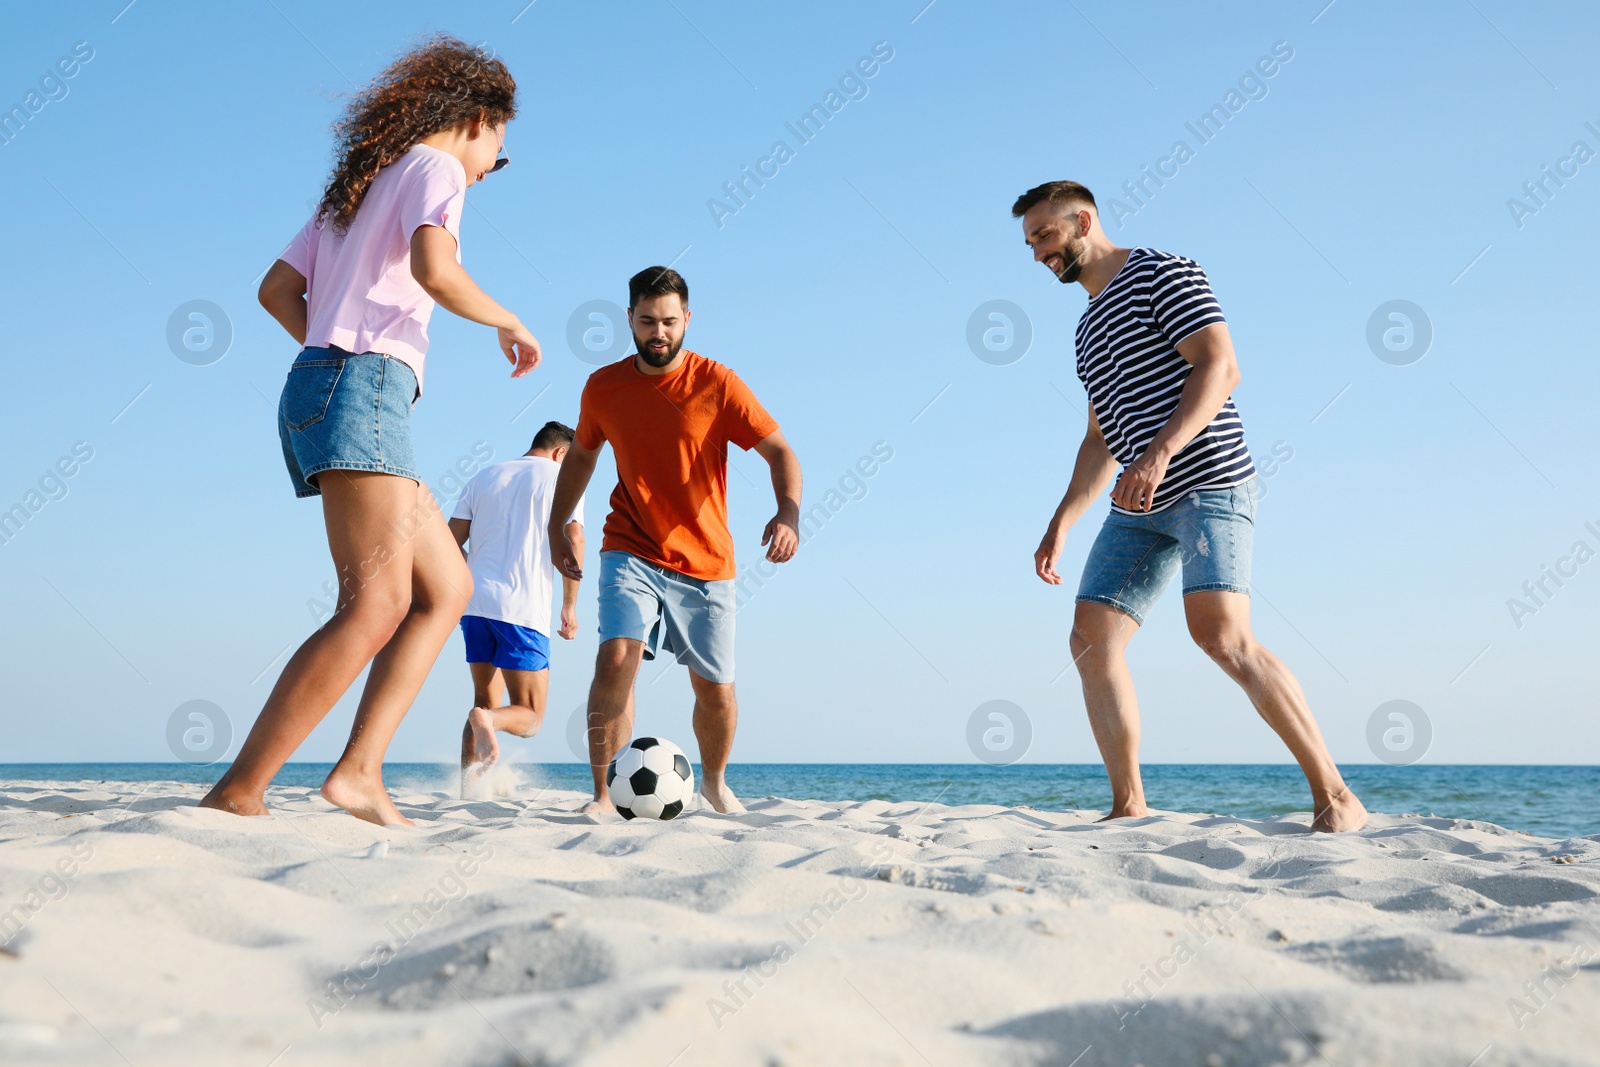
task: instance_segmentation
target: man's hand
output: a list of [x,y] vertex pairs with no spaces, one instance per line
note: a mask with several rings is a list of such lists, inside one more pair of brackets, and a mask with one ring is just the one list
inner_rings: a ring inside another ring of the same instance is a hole
[[568,604],[563,604],[560,617],[561,625],[557,632],[560,637],[567,640],[574,639],[578,631],[578,623],[576,605]]
[[558,572],[567,578],[577,581],[581,580],[583,573],[571,541],[563,525],[552,524],[547,531],[553,564]]
[[1054,518],[1034,555],[1037,574],[1046,584],[1059,585],[1064,581],[1055,566],[1065,546],[1067,538],[1067,526]]
[[497,333],[499,345],[509,362],[515,365],[511,377],[516,378],[524,376],[537,367],[541,361],[541,349],[538,339],[518,320],[513,326],[498,328]]
[[761,543],[767,547],[766,560],[776,563],[786,562],[793,557],[798,547],[799,510],[802,491],[802,474],[799,460],[779,429],[773,431],[753,447],[769,465],[778,511],[764,529]]
[[767,547],[766,560],[776,563],[782,563],[792,559],[798,547],[797,517],[783,509],[769,521],[764,530],[761,544]]
[[1157,489],[1163,480],[1169,463],[1169,458],[1162,452],[1151,446],[1123,471],[1112,491],[1112,500],[1125,509],[1132,511],[1149,511],[1153,504]]

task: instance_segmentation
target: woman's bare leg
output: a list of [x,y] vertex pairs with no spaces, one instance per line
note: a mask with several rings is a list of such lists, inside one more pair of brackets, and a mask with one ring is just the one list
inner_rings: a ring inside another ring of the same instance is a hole
[[385,474],[338,470],[319,475],[328,540],[340,586],[337,610],[327,623],[303,643],[286,665],[234,762],[200,804],[249,816],[266,814],[264,790],[285,763],[391,637],[406,615],[411,599],[412,540],[396,535],[406,514],[416,509],[419,486],[409,479]]
[[470,571],[430,491],[415,485],[414,506],[401,523],[399,533],[410,540],[410,607],[396,630],[373,660],[346,749],[321,788],[322,795],[332,803],[365,820],[381,825],[410,823],[394,806],[382,782],[382,761],[388,745],[470,600],[473,584]]

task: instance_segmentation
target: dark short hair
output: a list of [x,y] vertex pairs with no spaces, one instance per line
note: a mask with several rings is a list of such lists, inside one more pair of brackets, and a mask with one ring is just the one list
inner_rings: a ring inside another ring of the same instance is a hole
[[1089,189],[1081,184],[1073,181],[1062,180],[1044,183],[1029,190],[1017,198],[1012,207],[1013,218],[1019,218],[1038,203],[1047,202],[1054,204],[1085,203],[1097,211],[1097,205],[1093,195]]
[[570,447],[575,439],[575,430],[557,421],[549,421],[538,431],[533,439],[531,449],[550,449],[560,447]]
[[681,275],[670,267],[654,266],[641,271],[629,280],[629,309],[635,307],[639,301],[644,298],[675,293],[679,295],[685,307],[688,306],[688,290],[687,283]]

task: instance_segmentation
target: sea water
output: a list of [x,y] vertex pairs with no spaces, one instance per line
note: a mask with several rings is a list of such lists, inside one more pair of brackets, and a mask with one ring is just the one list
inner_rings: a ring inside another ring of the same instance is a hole
[[[743,800],[772,796],[830,801],[884,800],[952,805],[983,804],[1051,810],[1106,809],[1110,793],[1102,767],[1091,764],[1018,764],[1007,767],[967,764],[787,764],[735,764],[728,769],[728,783]],[[1481,820],[1541,836],[1561,838],[1600,834],[1600,820],[1591,803],[1600,790],[1600,767],[1519,765],[1344,765],[1344,776],[1370,811]],[[1310,796],[1303,777],[1294,765],[1149,764],[1142,767],[1148,804],[1157,809],[1255,818],[1310,809]],[[214,782],[226,766],[177,763],[0,764],[0,784],[17,781]],[[455,792],[458,769],[446,763],[393,763],[385,766],[385,782],[396,792]],[[551,789],[588,790],[589,768],[577,763],[515,764],[527,782]],[[316,787],[332,767],[325,763],[290,763],[276,776],[276,785]]]

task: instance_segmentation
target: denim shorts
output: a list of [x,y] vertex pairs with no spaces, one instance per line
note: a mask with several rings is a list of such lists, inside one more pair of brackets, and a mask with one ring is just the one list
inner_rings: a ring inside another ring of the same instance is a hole
[[645,643],[644,658],[654,659],[658,650],[665,651],[706,680],[721,685],[734,681],[735,580],[701,580],[678,573],[626,552],[611,550],[600,552],[601,567],[598,592],[598,639],[601,643],[621,637]]
[[1142,624],[1180,566],[1183,574],[1183,594],[1215,590],[1248,593],[1259,480],[1255,477],[1233,488],[1193,491],[1160,512],[1131,515],[1112,510],[1089,552],[1076,600],[1107,604]]
[[378,353],[355,354],[333,347],[307,347],[292,364],[279,403],[279,429],[285,462],[298,498],[319,495],[316,476],[326,470],[341,469],[395,474],[421,483],[411,443],[410,416],[418,391],[416,375],[404,361]]

